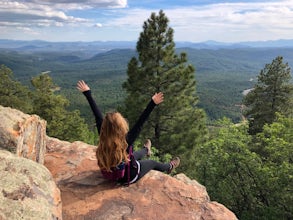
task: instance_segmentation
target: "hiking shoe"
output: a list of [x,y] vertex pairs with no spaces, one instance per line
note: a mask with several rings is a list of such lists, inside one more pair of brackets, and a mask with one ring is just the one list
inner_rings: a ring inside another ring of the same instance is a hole
[[150,139],[147,139],[144,144],[144,147],[147,148],[147,155],[148,157],[151,156],[151,152],[152,154],[151,149],[151,144],[152,146],[151,141]]
[[171,173],[174,169],[178,167],[180,163],[180,158],[178,157],[173,158],[170,162],[170,168],[168,172],[169,173]]

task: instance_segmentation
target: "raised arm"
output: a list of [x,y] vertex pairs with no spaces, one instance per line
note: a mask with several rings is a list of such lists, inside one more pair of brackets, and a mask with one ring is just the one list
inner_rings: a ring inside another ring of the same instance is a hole
[[84,94],[87,99],[88,102],[94,115],[96,123],[97,128],[99,133],[100,133],[100,130],[103,119],[103,116],[100,110],[96,104],[91,94],[91,91],[89,86],[82,80],[77,82],[77,89]]
[[128,145],[132,145],[140,133],[141,130],[143,125],[148,118],[150,114],[156,105],[159,105],[164,100],[164,96],[162,92],[158,92],[160,93],[155,93],[145,109],[142,113],[137,121],[130,131],[128,133],[127,137],[127,141]]

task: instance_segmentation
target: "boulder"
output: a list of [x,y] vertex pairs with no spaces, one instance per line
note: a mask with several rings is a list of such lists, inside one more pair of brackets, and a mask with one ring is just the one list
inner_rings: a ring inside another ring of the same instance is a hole
[[1,119],[0,128],[0,149],[4,149],[16,154],[17,155],[22,157],[27,158],[42,164],[44,163],[44,156],[46,148],[46,142],[45,144],[46,136],[46,121],[41,119],[36,115],[29,115],[22,112],[18,110],[7,107],[0,106],[0,121]]
[[82,142],[78,141],[71,143],[66,141],[62,141],[56,138],[47,137],[46,141],[47,145],[47,153],[45,154],[45,158],[44,165],[49,169],[58,185],[85,174],[93,171],[93,173],[99,173],[99,171],[95,154],[96,147]]
[[0,151],[0,220],[15,220],[19,219],[30,220],[62,220],[62,204],[60,195],[60,191],[50,173],[46,167],[31,160],[19,157],[7,151],[1,150]]
[[98,168],[95,153],[96,147],[80,142],[75,142],[71,143],[48,137],[47,144],[47,152],[45,156],[45,164],[52,174],[61,191],[61,195],[63,207],[63,220],[92,220],[96,219],[103,220],[122,220],[126,219],[149,220],[158,219],[163,220],[167,219],[210,220],[233,220],[238,218],[231,211],[221,204],[211,201],[204,186],[182,174],[179,174],[173,177],[157,171],[151,171],[139,181],[129,186],[121,186],[103,179]]

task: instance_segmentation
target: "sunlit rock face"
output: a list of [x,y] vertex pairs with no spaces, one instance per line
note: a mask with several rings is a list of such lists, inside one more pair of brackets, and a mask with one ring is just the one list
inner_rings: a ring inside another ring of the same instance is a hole
[[205,220],[232,220],[237,219],[235,215],[224,206],[216,202],[211,201],[204,186],[182,174],[179,174],[173,177],[157,171],[151,171],[136,183],[129,186],[121,186],[103,179],[98,168],[95,153],[96,147],[80,142],[75,142],[71,143],[52,138],[48,138],[47,143],[47,152],[45,156],[45,164],[51,172],[61,191],[63,207],[63,218],[68,220],[89,219],[113,220],[132,219],[151,220],[155,219],[166,220],[172,219]]
[[46,148],[46,121],[41,119],[38,115],[29,115],[22,112],[18,110],[7,107],[0,106],[0,149],[7,150],[21,157],[27,158],[42,164],[44,163],[44,156]]
[[95,155],[96,147],[79,141],[72,143],[46,136],[46,122],[35,115],[27,115],[17,110],[0,106],[0,116],[1,120],[0,131],[0,220],[22,219],[79,220],[124,220],[129,219],[144,220],[153,219],[167,220],[171,219],[206,220],[233,220],[238,218],[231,211],[221,204],[211,201],[204,186],[182,174],[172,176],[156,171],[151,171],[137,182],[128,187],[115,184],[104,179],[100,173]]

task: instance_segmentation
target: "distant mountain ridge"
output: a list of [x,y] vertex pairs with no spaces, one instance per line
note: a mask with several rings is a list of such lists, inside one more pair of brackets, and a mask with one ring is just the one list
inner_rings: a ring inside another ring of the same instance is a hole
[[[29,41],[18,40],[0,39],[0,49],[10,49],[20,51],[61,51],[87,51],[104,52],[108,50],[117,49],[135,49],[136,45],[136,41],[99,41],[85,42],[81,41],[71,42],[53,42],[37,40]],[[254,41],[231,43],[219,42],[215,41],[195,42],[185,42],[181,41],[175,42],[177,48],[187,47],[197,49],[219,49],[228,48],[232,49],[239,48],[281,48],[293,48],[293,39],[279,39],[281,40],[259,41]]]

